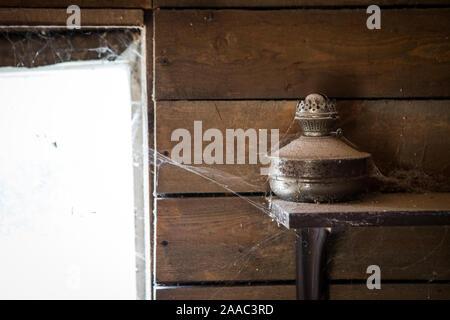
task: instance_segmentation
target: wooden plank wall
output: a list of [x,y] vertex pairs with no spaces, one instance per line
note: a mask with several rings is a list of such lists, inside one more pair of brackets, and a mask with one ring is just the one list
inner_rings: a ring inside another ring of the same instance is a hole
[[[194,120],[202,120],[203,129],[279,129],[282,136],[288,140],[300,131],[293,121],[296,99],[312,92],[321,92],[338,99],[342,127],[346,136],[363,149],[372,153],[383,188],[393,191],[450,191],[450,89],[450,10],[448,1],[382,1],[382,30],[367,30],[366,2],[356,0],[326,1],[288,0],[284,1],[194,0],[154,0],[155,47],[155,131],[157,152],[169,157],[176,142],[171,142],[171,133],[178,128],[187,128],[192,134]],[[263,205],[267,184],[257,165],[194,165],[187,170],[165,162],[158,166],[156,212],[156,299],[294,299],[294,234],[276,225],[257,206]],[[332,234],[328,261],[331,299],[450,299],[450,244],[449,227],[422,227],[408,228],[358,228]],[[372,264],[380,265],[382,272],[382,290],[375,292],[365,288],[366,268]],[[245,193],[245,200],[229,191]]]

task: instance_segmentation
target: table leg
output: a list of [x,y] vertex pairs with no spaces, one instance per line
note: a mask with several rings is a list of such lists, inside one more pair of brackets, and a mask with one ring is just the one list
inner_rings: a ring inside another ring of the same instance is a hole
[[328,233],[328,230],[324,228],[305,228],[296,230],[296,254],[297,276],[297,300],[319,300],[328,298],[328,293],[326,265],[326,259],[325,246]]

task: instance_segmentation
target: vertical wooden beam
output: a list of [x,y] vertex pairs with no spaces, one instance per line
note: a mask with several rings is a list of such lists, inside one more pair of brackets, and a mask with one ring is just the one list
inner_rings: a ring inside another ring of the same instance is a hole
[[153,164],[154,136],[154,114],[153,91],[153,12],[150,10],[144,10],[144,20],[146,40],[146,58],[147,90],[147,112],[148,134],[148,143],[149,175],[149,218],[150,232],[149,237],[149,249],[150,263],[147,267],[149,270],[150,278],[145,280],[148,282],[146,285],[149,291],[147,296],[150,300],[154,299],[153,292],[154,273],[153,266],[154,259],[153,240],[153,235],[155,231],[153,227],[153,217],[154,203],[153,192],[154,186],[153,184],[154,178],[153,174],[154,170]]
[[325,246],[328,234],[328,231],[324,228],[306,228],[302,229],[297,229],[296,246],[297,281],[297,300],[320,300],[328,298],[328,291],[326,275],[326,259]]

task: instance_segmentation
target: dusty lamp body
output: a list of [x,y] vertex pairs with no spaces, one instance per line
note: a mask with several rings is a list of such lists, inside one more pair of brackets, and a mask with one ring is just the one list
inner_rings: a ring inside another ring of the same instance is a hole
[[361,152],[350,146],[347,142],[332,131],[338,117],[334,102],[318,94],[311,94],[297,104],[296,117],[302,128],[302,136],[280,149],[277,155],[272,155],[269,176],[270,186],[273,192],[282,199],[291,201],[314,202],[328,202],[350,200],[366,189],[367,180],[369,153]]

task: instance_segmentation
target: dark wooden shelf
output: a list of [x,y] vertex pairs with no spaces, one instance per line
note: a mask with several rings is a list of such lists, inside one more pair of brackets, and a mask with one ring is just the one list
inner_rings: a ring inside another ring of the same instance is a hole
[[300,203],[281,200],[273,200],[271,212],[274,218],[281,224],[290,229],[336,227],[386,226],[450,225],[450,193],[429,193],[421,194],[399,193],[389,194],[369,194],[356,201],[328,204]]

